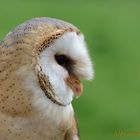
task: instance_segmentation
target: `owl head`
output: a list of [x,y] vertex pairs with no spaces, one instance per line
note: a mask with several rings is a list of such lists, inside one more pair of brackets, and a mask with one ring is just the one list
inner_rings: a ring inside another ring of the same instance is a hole
[[65,106],[71,103],[74,95],[78,97],[80,96],[83,90],[81,80],[86,79],[84,80],[89,80],[93,78],[92,64],[88,53],[88,49],[84,39],[84,37],[80,30],[71,24],[60,20],[49,18],[37,18],[28,21],[20,25],[7,35],[1,46],[11,49],[11,52],[16,52],[16,60],[13,59],[12,61],[18,62],[16,66],[16,73],[21,82],[24,82],[24,86],[28,87],[28,90],[32,90],[33,93],[38,92],[35,94],[42,94],[53,103],[61,106]]

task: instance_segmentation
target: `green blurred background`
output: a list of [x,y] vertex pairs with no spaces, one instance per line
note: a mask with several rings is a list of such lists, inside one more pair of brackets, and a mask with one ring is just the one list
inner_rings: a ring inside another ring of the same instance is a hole
[[[8,0],[0,0],[0,40],[12,29],[17,25],[31,18],[46,16],[58,18],[68,21],[78,26],[85,35],[92,59],[94,63],[95,77],[92,82],[84,82],[84,93],[81,98],[73,102],[76,111],[80,129],[81,139],[84,140],[140,140],[140,1],[138,0],[92,0],[58,0]],[[123,131],[124,135],[116,135],[114,134],[119,131]],[[139,135],[133,134],[139,131]],[[131,135],[127,133],[132,132]]]

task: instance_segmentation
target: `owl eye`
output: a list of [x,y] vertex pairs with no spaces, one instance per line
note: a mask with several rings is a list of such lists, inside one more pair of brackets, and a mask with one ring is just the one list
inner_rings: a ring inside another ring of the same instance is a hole
[[64,66],[65,66],[67,61],[67,57],[64,55],[55,55],[55,59],[58,64]]
[[69,57],[65,55],[60,55],[56,54],[55,57],[56,62],[63,67],[69,72],[67,73],[72,73],[74,68],[74,61],[71,61],[73,60]]

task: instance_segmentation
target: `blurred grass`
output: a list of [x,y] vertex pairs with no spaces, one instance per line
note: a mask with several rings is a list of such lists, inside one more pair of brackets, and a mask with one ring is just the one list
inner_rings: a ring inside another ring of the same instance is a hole
[[84,82],[84,95],[78,100],[74,100],[74,106],[77,113],[82,140],[136,140],[140,139],[140,136],[133,135],[131,136],[115,136],[114,133],[119,130],[128,131],[140,131],[140,91],[140,1],[136,0],[105,0],[107,1],[99,0],[79,0],[75,1],[73,0],[69,1],[65,0],[58,1],[44,0],[14,0],[10,1],[6,0],[0,0],[0,40],[14,27],[26,20],[35,17],[46,16],[58,18],[71,22],[80,28],[84,34],[90,51],[91,56],[94,62],[95,74],[95,79],[91,82]]

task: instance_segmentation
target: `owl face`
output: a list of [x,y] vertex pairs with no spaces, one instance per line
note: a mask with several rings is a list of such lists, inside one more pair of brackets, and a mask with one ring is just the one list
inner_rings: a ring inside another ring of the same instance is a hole
[[47,81],[49,81],[52,88],[51,89],[53,96],[54,100],[59,103],[63,105],[65,105],[70,104],[73,98],[73,95],[80,96],[82,92],[82,85],[80,81],[81,79],[85,79],[89,80],[91,79],[93,74],[92,70],[92,66],[88,53],[86,45],[84,41],[84,38],[82,34],[79,35],[75,32],[65,32],[59,39],[55,40],[53,44],[52,44],[41,52],[39,58],[39,66],[41,69],[42,74],[45,76]]

